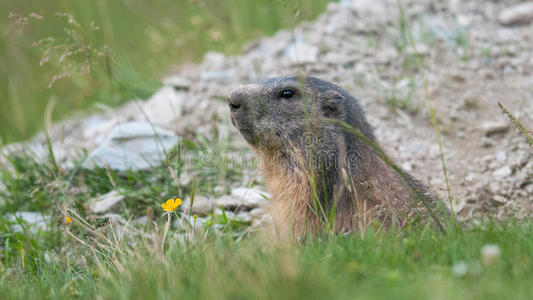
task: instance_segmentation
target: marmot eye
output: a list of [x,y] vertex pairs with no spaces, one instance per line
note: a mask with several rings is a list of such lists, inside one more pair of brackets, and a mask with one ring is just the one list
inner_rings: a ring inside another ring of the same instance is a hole
[[280,97],[284,99],[289,99],[293,97],[295,93],[294,92],[294,91],[287,89],[289,90],[284,90],[280,93]]

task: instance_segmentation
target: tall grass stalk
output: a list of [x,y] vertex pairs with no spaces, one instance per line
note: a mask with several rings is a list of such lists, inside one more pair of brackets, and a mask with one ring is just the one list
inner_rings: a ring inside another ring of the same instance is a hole
[[51,140],[49,134],[52,124],[52,116],[53,110],[56,104],[56,103],[55,99],[52,99],[48,104],[46,108],[44,120],[44,132],[46,140],[49,153],[49,158],[50,160],[56,176],[59,176],[59,171],[60,173],[59,167],[57,163],[53,149]]
[[417,65],[423,81],[424,90],[426,103],[429,110],[430,118],[432,124],[437,137],[438,144],[443,173],[445,179],[446,189],[448,197],[450,208],[452,215],[454,214],[453,205],[453,199],[452,195],[449,181],[447,168],[444,156],[441,133],[439,125],[436,119],[435,110],[432,104],[428,86],[428,81],[426,77],[423,64],[422,59],[416,48],[416,45],[411,31],[409,25],[403,6],[399,0],[396,0],[401,13],[402,22],[405,24],[406,31],[407,31],[409,40],[414,51]]
[[505,108],[501,102],[498,102],[498,105],[502,111],[502,113],[506,115],[511,121],[519,131],[526,140],[529,145],[533,148],[533,138],[529,132],[528,132],[520,121],[516,118]]
[[[395,164],[377,144],[366,137],[360,130],[349,125],[344,122],[334,119],[324,119],[333,124],[340,126],[345,130],[350,133],[358,137],[362,142],[376,150],[378,156],[389,166],[395,170],[410,189],[413,194],[418,201],[423,204],[428,211],[431,217],[435,222],[436,226],[442,231],[444,232],[446,231],[442,223],[442,219],[438,218],[436,213],[431,205],[425,197],[421,195],[419,191],[414,187],[410,185],[407,176],[400,167]],[[443,212],[445,212],[444,207],[443,208]]]

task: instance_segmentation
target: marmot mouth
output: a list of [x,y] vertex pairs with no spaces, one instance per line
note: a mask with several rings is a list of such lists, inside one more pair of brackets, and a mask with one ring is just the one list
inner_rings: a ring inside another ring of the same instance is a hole
[[248,129],[238,128],[241,134],[248,143],[252,145],[256,145],[258,142],[257,136],[255,135],[253,130]]

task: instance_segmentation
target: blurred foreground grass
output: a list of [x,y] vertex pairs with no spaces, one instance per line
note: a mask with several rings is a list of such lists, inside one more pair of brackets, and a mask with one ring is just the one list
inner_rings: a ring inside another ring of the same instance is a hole
[[104,0],[44,0],[34,1],[2,0],[0,6],[0,144],[27,138],[41,128],[45,108],[52,99],[57,101],[54,118],[61,118],[77,110],[91,108],[96,103],[114,106],[136,97],[147,97],[158,87],[160,78],[171,71],[172,67],[184,62],[200,60],[207,50],[237,53],[247,41],[261,36],[270,35],[282,28],[290,28],[302,20],[314,18],[326,8],[327,0],[296,1],[292,0],[155,0],[151,1],[129,0],[108,1]]
[[[88,154],[84,152],[71,170],[58,169],[50,157],[43,159],[28,149],[9,156],[10,168],[0,169],[0,180],[5,186],[0,192],[0,299],[428,299],[530,299],[533,292],[533,233],[531,220],[506,219],[498,223],[478,218],[461,228],[451,223],[446,232],[420,227],[385,230],[379,223],[346,236],[329,234],[300,242],[265,239],[257,227],[228,213],[212,213],[198,218],[205,220],[188,227],[186,216],[165,234],[167,218],[160,205],[171,196],[214,195],[216,186],[227,188],[242,180],[244,169],[210,169],[204,159],[190,162],[190,170],[185,169],[182,153],[167,158],[165,165],[148,171],[118,173],[105,169],[86,170],[79,167]],[[92,199],[113,190],[119,191],[125,198],[112,216],[100,216],[90,212],[87,205]],[[208,140],[200,137],[183,143],[183,150],[214,154],[218,158],[222,149],[229,149],[228,134],[221,134],[218,140]],[[31,211],[43,213],[47,224],[43,229],[12,217],[14,212]],[[192,174],[195,181],[176,185],[172,173],[179,184],[182,173]],[[110,221],[118,217],[131,220],[122,222]],[[187,208],[182,204],[178,213],[185,213]],[[146,222],[136,222],[145,216]]]
[[[102,255],[83,245],[76,246],[74,242],[67,251],[71,253],[84,253],[84,259],[66,258],[41,249],[23,263],[24,253],[19,264],[0,272],[0,293],[6,299],[285,299],[531,299],[533,274],[533,238],[529,222],[511,222],[505,225],[488,223],[469,229],[444,233],[427,230],[381,231],[374,229],[349,236],[332,236],[299,244],[283,243],[277,245],[255,238],[236,241],[225,236],[212,236],[193,243],[176,243],[161,252],[155,238],[137,242],[134,247],[119,240]],[[72,227],[78,226],[73,220]]]

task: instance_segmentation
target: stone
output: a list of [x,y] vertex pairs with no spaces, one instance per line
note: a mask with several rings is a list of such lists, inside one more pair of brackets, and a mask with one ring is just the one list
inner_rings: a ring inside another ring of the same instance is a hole
[[486,191],[490,193],[492,195],[501,195],[506,194],[506,192],[507,186],[500,182],[495,181],[489,181],[488,179],[484,179],[485,183]]
[[249,213],[249,215],[253,218],[259,218],[265,215],[265,213],[264,209],[260,208],[253,208]]
[[108,212],[113,210],[117,208],[119,204],[125,197],[117,191],[114,190],[110,192],[100,196],[90,201],[89,206],[90,212],[98,214]]
[[500,120],[496,121],[486,121],[480,124],[479,127],[480,130],[483,131],[485,136],[491,136],[495,134],[504,133],[508,131],[510,127],[510,125],[504,120]]
[[494,142],[493,139],[489,138],[485,136],[484,136],[481,138],[480,145],[485,148],[489,148],[494,146]]
[[386,14],[385,11],[394,11],[395,7],[391,6],[387,8],[387,3],[379,1],[365,0],[358,0],[356,1],[351,1],[351,5],[353,10],[357,11],[358,14],[362,17],[381,17],[381,19],[384,19]]
[[509,25],[524,24],[533,21],[533,0],[528,2],[520,3],[509,7],[501,11],[498,16],[498,20],[501,24],[505,25]]
[[134,223],[142,226],[146,226],[150,220],[147,216],[142,216],[137,218],[132,222]]
[[138,102],[138,115],[142,115],[144,119],[153,124],[169,128],[173,127],[178,119],[183,115],[184,105],[186,98],[186,92],[178,91],[170,86],[165,86],[160,89],[146,101]]
[[496,160],[501,163],[504,163],[507,159],[507,155],[505,151],[498,151],[496,154]]
[[27,225],[28,225],[30,230],[40,229],[43,230],[47,229],[48,225],[50,221],[50,216],[44,215],[39,212],[17,212],[17,213],[6,216],[6,220],[12,223],[14,223],[11,227],[13,231],[18,232],[23,232],[24,230],[22,226],[18,224],[18,220],[20,220]]
[[255,188],[240,187],[232,189],[231,195],[226,195],[219,198],[215,200],[215,204],[217,207],[222,206],[226,209],[236,211],[242,209],[246,210],[250,210],[256,208],[265,206],[268,203],[265,197],[270,198],[269,194],[259,189]]
[[102,227],[97,230],[112,230],[117,238],[121,241],[125,236],[129,239],[139,236],[143,238],[150,238],[150,235],[140,230],[136,229],[130,221],[125,219],[121,215],[112,213],[108,213],[97,217],[97,218],[106,222],[108,226]]
[[9,156],[20,154],[30,155],[36,162],[41,163],[46,162],[49,158],[49,153],[48,148],[40,144],[34,143],[21,143],[13,143],[0,148],[0,167],[6,167],[10,168],[11,165],[8,159]]
[[494,195],[492,198],[492,200],[496,203],[500,205],[503,204],[507,203],[507,199],[504,197],[500,195]]
[[183,90],[188,91],[192,83],[190,79],[180,76],[174,75],[176,76],[170,76],[162,79],[164,85],[173,87],[176,90]]
[[113,128],[117,124],[117,120],[106,118],[99,115],[89,117],[89,118],[83,121],[82,126],[82,137],[84,140],[91,141],[95,145],[100,145],[106,141],[107,135]]
[[532,196],[533,196],[533,184],[530,184],[526,186],[525,189],[528,194]]
[[500,256],[500,249],[498,245],[492,244],[486,244],[488,245],[484,245],[481,251],[482,262],[483,266],[488,267],[493,265],[497,263]]
[[223,53],[210,51],[211,52],[208,52],[204,55],[204,59],[202,65],[212,69],[220,69],[225,67],[227,62],[227,58],[226,57]]
[[479,178],[479,174],[478,173],[470,172],[465,176],[465,180],[468,182],[473,182],[478,176]]
[[[195,195],[193,205],[191,209],[190,214],[196,214],[202,216],[208,215],[208,214],[212,213],[213,209],[213,200],[205,196],[201,195]],[[188,197],[183,201],[182,208],[185,212],[189,213],[190,201],[190,197]]]
[[401,168],[405,171],[410,172],[413,170],[412,164],[409,162],[405,162],[401,164]]
[[115,225],[125,225],[129,222],[121,216],[117,214],[109,213],[103,215],[98,217],[100,219],[107,220],[110,224]]
[[521,167],[525,165],[528,161],[530,158],[530,154],[527,150],[525,151],[519,151],[512,156],[509,160],[510,160],[510,165],[512,166]]
[[204,81],[211,81],[228,82],[233,78],[237,75],[236,74],[234,70],[226,69],[228,70],[215,70],[202,73],[201,78]]
[[228,58],[224,54],[216,52],[209,52],[204,56],[204,60],[201,66],[202,68],[200,80],[209,82],[211,81],[224,83],[228,83],[232,81],[237,75],[236,70],[230,67],[228,63]]
[[252,218],[249,212],[245,211],[240,211],[231,219],[233,219],[244,222],[249,222],[253,219]]
[[497,177],[498,178],[504,178],[512,174],[512,169],[508,166],[504,166],[498,169],[493,172],[493,176]]
[[192,174],[189,172],[185,172],[181,174],[180,175],[178,179],[180,185],[182,186],[186,186],[193,182],[194,178],[193,174]]
[[468,266],[465,261],[460,261],[462,262],[459,262],[454,265],[453,264],[452,271],[453,275],[457,277],[462,277],[466,275],[468,271]]
[[127,122],[116,126],[105,143],[93,151],[83,165],[84,168],[102,167],[108,167],[113,170],[122,171],[132,170],[133,171],[150,169],[161,164],[165,157],[165,153],[178,142],[178,137],[171,132],[158,127],[147,122]]
[[306,42],[301,39],[303,38],[297,38],[296,41],[288,45],[283,51],[283,56],[289,64],[296,65],[305,64],[309,63],[313,63],[317,61],[319,49],[315,46],[311,45]]

